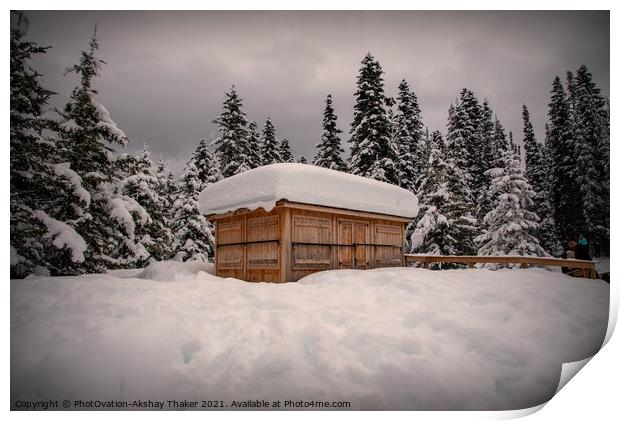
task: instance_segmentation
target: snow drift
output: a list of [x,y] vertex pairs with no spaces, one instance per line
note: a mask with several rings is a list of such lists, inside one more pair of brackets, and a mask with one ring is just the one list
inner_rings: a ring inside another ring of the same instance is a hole
[[598,351],[605,335],[608,316],[609,285],[601,281],[573,278],[540,269],[487,271],[477,270],[428,271],[424,269],[394,268],[365,271],[346,270],[322,272],[288,284],[256,284],[209,275],[209,266],[191,264],[184,270],[178,262],[161,263],[134,276],[164,278],[183,282],[156,282],[149,279],[123,278],[124,272],[53,278],[38,277],[11,281],[11,400],[81,399],[86,400],[199,400],[292,399],[351,402],[351,409],[451,410],[516,409],[539,405],[552,397],[559,380],[562,363],[586,358]]
[[359,176],[311,165],[292,163],[282,163],[264,166],[230,177],[206,187],[199,196],[199,210],[205,215],[225,213],[229,211],[244,208],[251,210],[262,208],[269,212],[279,200],[284,199],[293,202],[362,211],[413,218],[418,214],[418,200],[414,194],[400,187]]

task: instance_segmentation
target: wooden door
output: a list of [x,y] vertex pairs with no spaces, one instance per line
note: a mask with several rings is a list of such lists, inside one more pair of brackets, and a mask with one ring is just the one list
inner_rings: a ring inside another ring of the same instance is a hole
[[368,244],[368,233],[369,231],[367,222],[349,221],[339,221],[338,225],[338,267],[343,268],[368,269],[368,253],[366,244]]

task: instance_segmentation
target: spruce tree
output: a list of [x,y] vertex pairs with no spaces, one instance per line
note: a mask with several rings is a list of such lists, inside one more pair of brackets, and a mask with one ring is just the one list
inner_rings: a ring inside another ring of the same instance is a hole
[[480,175],[480,190],[478,193],[476,211],[477,218],[481,220],[494,206],[493,198],[488,195],[488,188],[490,185],[490,179],[486,172],[495,166],[494,134],[495,126],[493,112],[487,99],[485,99],[482,106],[481,138],[480,159],[480,168],[485,171]]
[[581,66],[578,70],[573,85],[573,111],[576,178],[583,204],[585,234],[590,239],[597,252],[609,252],[609,211],[610,207],[609,192],[609,116],[606,109],[606,102],[599,89],[593,81],[591,74],[585,66]]
[[551,163],[550,174],[551,178],[550,182],[551,198],[557,230],[560,240],[564,242],[574,238],[579,233],[585,231],[585,223],[583,219],[583,200],[581,196],[577,179],[577,164],[573,136],[573,126],[571,119],[569,102],[560,78],[556,77],[553,82],[548,114],[549,120],[548,141],[549,155]]
[[23,277],[32,272],[55,275],[80,273],[80,268],[85,259],[86,242],[75,230],[76,221],[83,217],[89,217],[86,209],[90,203],[90,195],[82,186],[81,179],[62,158],[54,131],[55,123],[45,115],[48,102],[53,92],[43,87],[40,80],[41,76],[30,64],[33,55],[44,54],[48,48],[23,40],[27,30],[27,20],[23,14],[17,13],[17,23],[10,31],[10,223],[11,277]]
[[[135,234],[137,239],[144,247],[149,255],[149,260],[161,261],[169,257],[171,253],[171,235],[167,213],[169,204],[165,197],[159,196],[160,182],[157,176],[148,150],[145,143],[142,151],[134,155],[133,164],[127,175],[119,184],[120,193],[138,202],[148,213],[149,219],[147,223],[142,226],[136,228]],[[148,261],[144,260],[135,263],[136,267],[143,265]]]
[[135,236],[136,228],[149,222],[148,213],[134,200],[121,194],[116,194],[111,187],[119,181],[118,167],[115,163],[114,146],[125,146],[128,140],[125,134],[117,127],[104,106],[97,102],[96,96],[98,92],[94,89],[93,84],[104,62],[94,55],[99,47],[95,32],[90,41],[88,51],[81,51],[80,62],[67,69],[67,73],[74,73],[80,77],[80,82],[74,90],[62,114],[63,121],[59,124],[60,143],[64,159],[68,161],[72,169],[81,177],[83,185],[91,197],[88,217],[81,217],[76,224],[76,230],[88,245],[87,255],[82,268],[87,271],[103,271],[107,268],[123,267],[130,266],[148,257],[148,253]]
[[280,155],[280,150],[278,142],[275,135],[275,128],[269,116],[267,118],[264,127],[261,139],[261,147],[262,165],[268,165],[282,162],[282,158]]
[[411,191],[416,191],[416,180],[420,177],[424,163],[424,139],[423,126],[420,115],[420,109],[416,95],[409,87],[408,83],[403,79],[398,87],[398,94],[396,102],[397,110],[394,121],[395,126],[394,131],[394,139],[395,147],[398,153],[397,169],[401,187],[405,188]]
[[488,170],[488,174],[492,177],[490,189],[492,195],[498,198],[497,206],[483,218],[483,223],[486,228],[485,232],[476,238],[476,242],[480,245],[478,255],[525,255],[546,256],[547,254],[539,244],[538,239],[533,235],[539,226],[539,218],[532,210],[535,194],[524,175],[519,160],[510,148],[503,153],[504,167]]
[[[471,187],[473,184],[473,174],[469,171],[470,165],[469,144],[474,134],[475,130],[464,107],[457,101],[456,105],[451,104],[449,111],[449,117],[446,138],[446,149],[447,157],[452,160],[454,164],[464,172],[465,181],[471,194]],[[473,196],[470,201],[473,203]]]
[[503,159],[505,152],[509,150],[510,144],[508,140],[503,126],[499,120],[495,117],[494,127],[493,132],[492,143],[494,151],[494,156],[492,168],[499,168],[503,167],[504,163]]
[[332,97],[330,93],[325,100],[325,109],[323,115],[323,131],[321,137],[321,141],[316,145],[317,153],[312,163],[317,166],[331,169],[339,171],[347,171],[347,167],[343,158],[344,150],[341,145],[341,139],[339,135],[343,132],[337,126],[337,118],[334,111]]
[[250,154],[251,146],[249,142],[248,124],[243,107],[242,101],[239,97],[237,92],[233,86],[229,92],[227,92],[223,105],[222,114],[213,122],[218,124],[218,130],[220,135],[213,143],[215,146],[215,153],[221,166],[220,169],[221,173],[224,178],[229,177],[240,172],[239,167],[243,165],[250,168],[253,159]]
[[509,141],[509,146],[514,155],[520,160],[521,158],[521,149],[519,144],[518,146],[516,142],[514,139],[512,131],[509,131],[509,137],[508,135]]
[[363,60],[357,79],[357,89],[355,93],[355,99],[354,114],[350,132],[351,136],[349,142],[351,146],[348,168],[354,174],[398,185],[398,177],[396,165],[397,156],[390,140],[390,123],[387,115],[381,66],[369,52]]
[[206,141],[203,137],[198,143],[192,155],[192,161],[197,170],[197,177],[200,183],[199,190],[202,190],[207,185],[221,180],[222,176],[219,169],[219,165],[216,158],[209,149]]
[[[474,249],[471,240],[472,234],[475,230],[475,219],[471,214],[466,203],[462,199],[461,190],[464,186],[461,170],[449,160],[445,160],[442,148],[442,138],[440,132],[433,132],[430,137],[429,144],[429,156],[424,168],[420,185],[419,198],[421,205],[418,217],[408,228],[409,252],[442,255],[455,255],[472,254]],[[435,267],[452,267],[453,265],[440,265]]]
[[249,148],[247,164],[252,169],[262,166],[261,145],[261,140],[257,125],[255,121],[250,121],[248,128],[248,141],[247,143]]
[[[176,199],[177,191],[176,180],[173,174],[169,171],[167,162],[161,157],[157,164],[156,175],[158,181],[157,186],[157,192],[160,197],[164,205],[166,221],[166,226],[169,227],[171,226],[173,214],[172,209],[174,203]],[[172,256],[169,255],[168,258]]]
[[307,161],[305,157],[303,156],[302,156],[296,161],[299,163],[303,164],[307,164]]
[[285,138],[283,139],[282,139],[279,145],[279,152],[282,162],[286,163],[290,163],[294,162],[294,156],[290,147],[288,140]]
[[198,204],[198,198],[202,184],[198,178],[198,170],[191,159],[187,165],[180,180],[177,198],[173,206],[172,232],[174,233],[172,248],[175,258],[184,261],[191,260],[212,261],[214,254],[214,238],[211,224],[207,220],[199,211]]
[[544,250],[553,255],[558,256],[562,253],[561,245],[558,240],[550,200],[548,186],[549,187],[547,166],[545,153],[543,145],[537,142],[527,106],[523,105],[522,117],[524,126],[523,129],[523,142],[525,150],[525,175],[535,194],[533,200],[534,204],[533,208],[540,218],[539,228],[536,230],[535,234]]

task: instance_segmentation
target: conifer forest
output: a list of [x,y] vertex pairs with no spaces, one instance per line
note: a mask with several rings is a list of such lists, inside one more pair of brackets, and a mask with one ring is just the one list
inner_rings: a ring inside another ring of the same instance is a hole
[[[396,86],[385,87],[384,75],[391,70],[381,66],[381,51],[373,51],[360,58],[357,80],[351,82],[354,107],[350,128],[338,123],[338,98],[325,91],[323,108],[306,117],[323,125],[312,156],[297,156],[289,140],[279,135],[276,115],[256,122],[244,105],[244,93],[232,85],[226,92],[212,93],[205,100],[221,102],[221,114],[208,117],[217,125],[217,136],[196,139],[182,172],[174,175],[165,159],[155,159],[146,143],[138,153],[127,153],[124,148],[132,141],[114,121],[114,112],[100,102],[97,83],[105,66],[114,66],[114,54],[106,54],[106,63],[100,57],[100,46],[96,27],[74,63],[64,63],[78,81],[64,107],[50,107],[50,99],[58,94],[47,88],[32,58],[50,53],[54,47],[28,39],[28,20],[18,14],[10,32],[10,214],[11,278],[22,278],[30,274],[73,275],[147,266],[152,260],[211,261],[214,255],[213,225],[198,211],[198,195],[207,185],[261,166],[287,162],[314,165],[394,184],[417,194],[421,211],[406,229],[408,253],[454,255],[497,255],[510,254],[560,257],[569,240],[587,239],[592,256],[609,256],[610,232],[610,104],[594,80],[587,63],[558,75],[549,74],[547,114],[544,139],[536,137],[527,103],[522,105],[522,130],[507,133],[491,102],[466,87],[454,94],[454,102],[445,105],[445,127],[441,130],[429,130],[423,119],[423,106],[415,93],[417,80],[403,80]],[[393,97],[386,95],[387,88],[398,93]]]

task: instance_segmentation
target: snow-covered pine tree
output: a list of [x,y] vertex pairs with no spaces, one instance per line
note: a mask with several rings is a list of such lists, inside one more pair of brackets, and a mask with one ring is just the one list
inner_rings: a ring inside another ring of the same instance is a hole
[[294,162],[294,156],[290,147],[289,142],[286,138],[283,138],[280,143],[279,146],[279,153],[283,163],[290,163]]
[[417,187],[415,183],[421,175],[424,164],[424,156],[425,144],[422,121],[420,116],[421,112],[416,95],[410,88],[406,81],[402,80],[398,87],[398,95],[396,101],[397,110],[394,119],[394,139],[395,147],[398,153],[397,165],[397,169],[401,187],[405,188],[411,191],[416,191]]
[[191,159],[187,164],[179,182],[179,189],[176,200],[173,206],[173,219],[172,223],[173,241],[172,249],[176,259],[184,261],[191,260],[212,261],[214,254],[214,238],[211,226],[204,215],[199,212],[198,203],[198,197],[202,184],[198,178],[198,170]]
[[220,135],[213,143],[215,146],[215,153],[220,164],[220,169],[221,173],[224,178],[229,177],[240,172],[239,167],[243,165],[250,167],[253,160],[250,154],[251,146],[249,143],[248,124],[245,113],[242,109],[243,105],[241,99],[233,86],[230,91],[225,94],[226,95],[220,116],[213,122],[217,124]]
[[583,219],[583,201],[577,181],[577,168],[576,153],[574,148],[573,131],[569,102],[560,78],[556,77],[553,82],[548,112],[549,121],[548,142],[549,157],[551,161],[550,175],[551,177],[550,184],[551,198],[557,230],[560,241],[565,242],[573,238],[579,233],[585,231],[585,223]]
[[261,147],[262,165],[268,165],[282,162],[282,158],[280,155],[280,150],[278,142],[275,135],[275,128],[270,117],[267,117],[264,127],[261,139]]
[[[473,183],[473,175],[468,171],[469,167],[470,161],[468,144],[473,136],[475,129],[471,123],[468,114],[458,101],[456,105],[451,104],[449,111],[449,115],[446,139],[446,154],[447,158],[451,159],[454,164],[464,172],[465,181],[469,188]],[[471,198],[470,202],[473,202],[473,198]]]
[[251,121],[248,125],[248,142],[249,149],[247,165],[252,169],[262,166],[261,145],[261,140],[257,125],[255,121]]
[[494,125],[492,142],[494,153],[494,157],[493,164],[492,168],[500,168],[504,166],[504,153],[511,148],[508,140],[503,126],[499,120],[496,115]]
[[470,126],[470,131],[466,140],[466,146],[468,158],[468,165],[467,169],[472,176],[470,187],[475,199],[479,197],[488,187],[488,179],[485,175],[486,167],[483,138],[484,132],[484,111],[474,93],[474,92],[468,89],[462,89],[460,96],[459,105],[467,115]]
[[610,207],[609,194],[609,116],[606,109],[606,102],[599,89],[593,81],[591,73],[585,66],[581,66],[577,71],[573,84],[573,111],[576,178],[583,202],[585,229],[584,235],[587,235],[598,253],[603,250],[606,254],[609,250],[609,211]]
[[82,51],[80,62],[67,69],[67,73],[74,73],[80,77],[80,82],[72,92],[70,99],[62,113],[62,121],[59,125],[60,145],[62,149],[63,158],[69,162],[72,169],[81,177],[83,186],[90,195],[91,199],[88,217],[81,217],[76,224],[76,229],[88,246],[85,260],[82,265],[85,271],[103,271],[107,268],[125,267],[143,259],[149,255],[135,236],[136,227],[151,222],[148,213],[134,200],[126,196],[114,193],[112,187],[120,179],[114,160],[113,145],[125,146],[128,140],[124,132],[117,127],[106,108],[95,100],[98,92],[93,88],[94,79],[98,76],[103,61],[95,56],[98,46],[96,31],[90,41],[88,51]]
[[30,62],[33,55],[45,53],[48,48],[23,40],[27,30],[27,19],[23,14],[14,12],[17,21],[10,31],[10,252],[10,270],[12,278],[21,278],[32,272],[57,275],[78,273],[85,258],[86,243],[75,230],[76,219],[88,216],[86,209],[90,203],[90,196],[82,186],[80,177],[67,164],[62,162],[59,149],[53,132],[54,122],[44,115],[49,99],[53,92],[44,88],[40,81],[41,75],[31,67]]
[[522,117],[524,126],[523,131],[523,142],[525,150],[525,175],[535,194],[533,199],[534,204],[533,208],[540,218],[539,228],[534,232],[544,250],[553,255],[559,257],[562,251],[562,248],[557,236],[555,223],[549,197],[548,184],[549,186],[546,158],[543,145],[537,142],[527,106],[523,105]]
[[164,160],[162,155],[157,163],[156,176],[158,180],[157,191],[163,202],[166,210],[165,216],[167,221],[166,226],[170,228],[172,221],[172,207],[176,199],[177,191],[176,180],[174,176],[168,168],[168,163]]
[[307,164],[307,160],[306,159],[304,156],[301,156],[297,161],[298,163]]
[[317,153],[312,163],[317,166],[331,169],[339,171],[347,171],[347,167],[343,158],[344,150],[341,145],[341,139],[339,135],[343,132],[337,126],[337,117],[334,111],[332,97],[330,93],[325,100],[325,109],[323,115],[323,131],[321,137],[321,141],[316,145]]
[[547,254],[539,244],[538,239],[533,235],[539,226],[539,218],[532,210],[535,193],[523,173],[519,160],[509,147],[503,154],[504,167],[496,168],[487,171],[492,178],[490,189],[491,194],[498,198],[497,206],[484,217],[485,232],[476,238],[476,242],[480,245],[478,255],[524,255],[546,256]]
[[484,171],[481,175],[481,188],[476,201],[477,205],[475,213],[480,221],[493,208],[494,204],[492,199],[488,194],[488,188],[490,184],[490,179],[486,172],[495,166],[494,133],[495,125],[493,112],[487,99],[485,99],[482,106],[482,116],[481,129],[482,133],[481,140],[480,159],[481,167]]
[[[407,227],[407,236],[410,252],[440,255],[449,255],[470,254],[474,251],[471,241],[472,234],[475,230],[475,220],[462,200],[461,189],[466,187],[460,169],[451,162],[445,160],[442,145],[443,141],[440,133],[436,131],[431,134],[429,140],[429,157],[421,177],[419,196],[421,203],[420,211],[417,219]],[[454,266],[438,264],[434,267],[445,268]]]
[[387,115],[381,66],[369,52],[363,60],[357,79],[357,89],[355,93],[355,99],[354,114],[350,132],[351,136],[349,142],[351,146],[348,166],[351,173],[362,176],[398,185],[398,176],[396,166],[396,151],[391,147],[390,134],[390,123]]
[[148,260],[162,261],[170,257],[172,239],[168,217],[169,204],[165,197],[160,196],[160,182],[153,165],[146,143],[142,150],[133,156],[133,163],[126,176],[118,184],[120,193],[135,200],[149,214],[149,220],[146,224],[136,227],[135,234],[137,240],[149,253],[148,259],[137,260],[134,265],[138,267],[144,266]]
[[198,172],[197,176],[201,186],[199,189],[202,190],[206,185],[222,180],[222,175],[219,169],[219,165],[215,156],[210,150],[206,140],[203,137],[198,143],[192,155],[192,160]]
[[508,141],[509,147],[515,156],[520,160],[521,160],[521,146],[517,144],[515,140],[514,139],[513,132],[509,130]]

